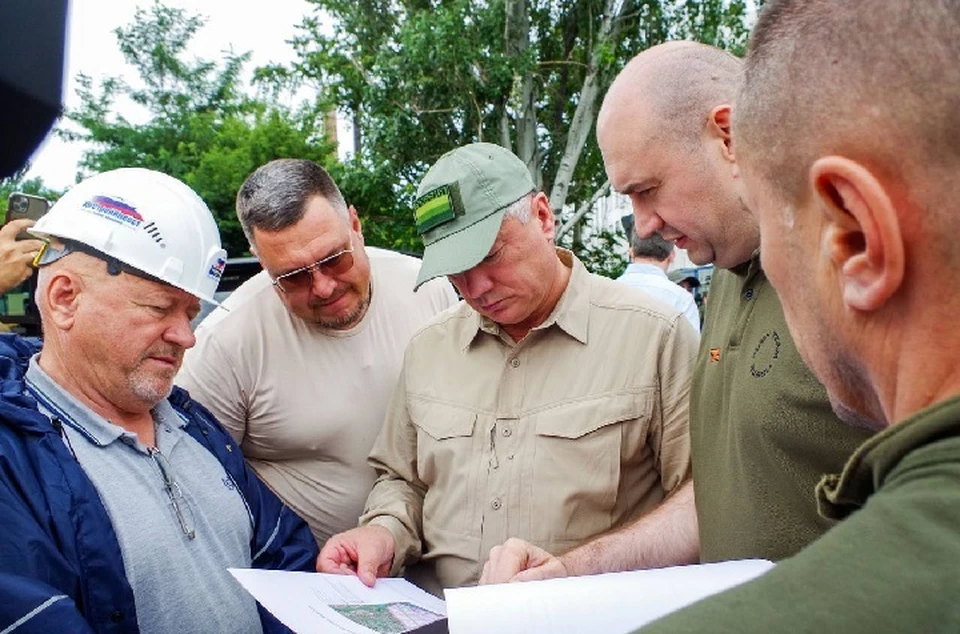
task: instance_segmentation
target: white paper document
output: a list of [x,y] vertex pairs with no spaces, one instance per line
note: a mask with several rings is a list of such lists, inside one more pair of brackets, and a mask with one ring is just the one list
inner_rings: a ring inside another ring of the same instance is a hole
[[710,564],[556,579],[445,590],[449,634],[511,633],[580,634],[587,632],[602,632],[606,634],[624,634],[701,599],[759,576],[774,566],[771,562],[762,560],[744,560]]
[[358,578],[351,576],[301,572],[273,571],[246,569],[229,569],[230,573],[268,610],[288,627],[298,634],[318,634],[333,633],[368,634],[373,633],[388,634],[405,632],[441,619],[446,613],[444,602],[403,579],[379,579],[374,588],[366,587]]

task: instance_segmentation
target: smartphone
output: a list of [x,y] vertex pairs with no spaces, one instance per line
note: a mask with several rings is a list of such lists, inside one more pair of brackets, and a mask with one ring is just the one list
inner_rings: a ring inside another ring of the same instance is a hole
[[51,204],[48,200],[39,196],[32,195],[19,192],[14,192],[9,195],[5,223],[18,219],[27,218],[37,221],[47,212]]
[[[17,192],[13,192],[8,198],[8,204],[5,221],[5,224],[18,219],[27,218],[37,221],[47,212],[51,205],[50,201],[42,197],[34,195]],[[30,234],[25,231],[21,231],[15,238],[17,240],[36,239],[36,237]]]

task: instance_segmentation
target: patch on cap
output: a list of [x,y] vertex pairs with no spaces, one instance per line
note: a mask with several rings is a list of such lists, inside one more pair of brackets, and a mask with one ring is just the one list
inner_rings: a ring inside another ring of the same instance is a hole
[[418,234],[422,235],[430,230],[455,219],[455,217],[464,215],[464,208],[458,183],[454,182],[431,190],[415,200],[414,204],[415,210],[415,222]]

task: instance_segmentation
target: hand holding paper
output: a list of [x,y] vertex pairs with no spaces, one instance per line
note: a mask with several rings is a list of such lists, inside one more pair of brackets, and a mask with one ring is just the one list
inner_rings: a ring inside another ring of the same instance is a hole
[[504,544],[493,547],[490,551],[488,560],[484,565],[480,581],[480,585],[523,581],[530,581],[569,576],[561,559],[536,546],[518,538],[510,538]]
[[395,544],[392,536],[388,530],[380,526],[369,525],[363,527],[352,529],[331,537],[321,549],[317,562],[317,571],[323,573],[356,575],[367,587],[373,587],[377,578],[387,576],[392,565]]

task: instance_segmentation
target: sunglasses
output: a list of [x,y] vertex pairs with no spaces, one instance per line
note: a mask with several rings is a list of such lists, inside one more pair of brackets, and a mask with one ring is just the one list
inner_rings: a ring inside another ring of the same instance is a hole
[[280,275],[273,279],[273,284],[279,288],[282,293],[293,293],[310,288],[313,284],[313,272],[317,271],[326,276],[336,276],[344,273],[351,269],[354,263],[352,242],[350,247],[299,269]]

